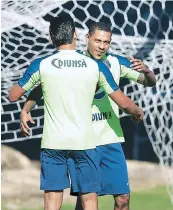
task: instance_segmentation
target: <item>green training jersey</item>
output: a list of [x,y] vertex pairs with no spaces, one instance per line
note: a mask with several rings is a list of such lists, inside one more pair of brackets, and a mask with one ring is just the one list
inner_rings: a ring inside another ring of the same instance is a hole
[[[101,87],[96,93],[94,97],[93,105],[92,110],[92,118],[94,129],[98,137],[96,141],[97,146],[102,145],[119,142],[124,142],[124,137],[119,118],[119,109],[118,105],[114,102],[113,102],[111,98],[106,95],[104,90]],[[117,84],[119,84],[120,77],[127,78],[136,82],[137,81],[140,74],[139,72],[130,69],[130,61],[127,59],[123,57],[115,55],[107,54],[101,59],[110,70]]]

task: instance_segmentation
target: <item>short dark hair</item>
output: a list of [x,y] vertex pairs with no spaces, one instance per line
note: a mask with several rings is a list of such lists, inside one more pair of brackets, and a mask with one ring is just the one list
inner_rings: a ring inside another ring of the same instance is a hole
[[104,22],[93,22],[90,26],[89,28],[89,32],[88,32],[91,37],[96,30],[105,31],[111,33],[112,36],[112,32],[110,27],[109,24],[108,24]]
[[62,14],[64,15],[60,15],[57,17],[52,18],[51,23],[50,21],[49,31],[51,39],[54,45],[57,47],[62,46],[60,45],[70,44],[72,43],[75,30],[75,24],[73,20],[70,15],[66,14]]

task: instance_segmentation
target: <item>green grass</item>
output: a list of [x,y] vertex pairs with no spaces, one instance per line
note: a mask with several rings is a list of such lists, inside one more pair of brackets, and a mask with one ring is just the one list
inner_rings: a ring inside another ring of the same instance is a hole
[[[149,190],[145,190],[138,192],[132,193],[131,196],[130,209],[133,210],[172,210],[173,208],[165,188],[163,187],[159,187]],[[99,210],[112,210],[113,208],[113,199],[109,196],[107,196],[100,199],[99,200],[99,208],[100,206]],[[62,210],[66,210],[65,208]]]
[[[130,206],[131,206],[130,210],[172,210],[173,208],[165,188],[163,187],[156,187],[158,188],[144,190],[137,192],[132,193],[131,196],[131,202]],[[104,196],[99,198],[99,210],[113,210],[113,200],[112,196]],[[63,208],[62,206],[61,210],[74,210],[74,205],[63,204]],[[39,208],[41,209],[21,209],[24,210],[43,210],[43,208]],[[3,207],[2,210],[4,210]]]
[[[131,194],[131,198],[130,209],[133,210],[172,210],[173,208],[165,188],[163,187],[159,187],[149,190],[144,190],[139,192],[135,192]],[[112,196],[104,196],[99,198],[99,210],[113,210],[113,200]],[[63,210],[71,210],[75,208],[71,206],[66,206],[64,205],[62,209]]]

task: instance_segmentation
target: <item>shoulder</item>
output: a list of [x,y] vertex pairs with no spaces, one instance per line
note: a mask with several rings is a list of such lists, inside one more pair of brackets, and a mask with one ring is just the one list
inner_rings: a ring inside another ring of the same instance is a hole
[[51,56],[52,56],[52,53],[51,55],[47,55],[47,56],[40,57],[32,61],[30,65],[28,67],[26,71],[31,74],[32,74],[39,70],[40,69],[40,65],[42,61],[47,60],[45,59]]
[[76,51],[77,56],[78,56],[84,59],[94,62],[94,59],[91,58],[87,56],[85,52],[77,50]]
[[99,70],[100,71],[104,73],[105,73],[110,70],[108,68],[102,61],[98,60],[95,60],[96,64],[97,63]]
[[38,58],[33,61],[31,63],[28,67],[26,71],[31,74],[32,74],[39,70],[40,66],[40,64],[42,60],[41,58]]
[[77,51],[75,52],[80,54],[85,55],[85,53],[84,52],[80,50],[75,50]]
[[39,58],[38,58],[32,61],[31,65],[36,65],[40,64],[40,62],[44,59],[41,57]]
[[34,67],[38,67],[39,66],[41,62],[54,55],[56,53],[54,53],[41,57],[38,58],[33,61],[32,61],[31,65]]
[[89,58],[84,51],[76,50],[76,54],[79,56],[83,57],[84,58]]
[[85,52],[81,51],[76,51],[76,52],[80,57],[80,58],[84,60],[88,63],[89,63],[91,67],[91,65],[94,67],[98,67],[98,63],[96,59],[92,58],[87,55],[86,54]]
[[110,58],[108,57],[112,58],[116,58],[121,66],[122,65],[123,65],[129,68],[130,68],[130,64],[131,64],[129,60],[130,59],[128,59],[125,57],[115,54],[107,53],[107,58]]

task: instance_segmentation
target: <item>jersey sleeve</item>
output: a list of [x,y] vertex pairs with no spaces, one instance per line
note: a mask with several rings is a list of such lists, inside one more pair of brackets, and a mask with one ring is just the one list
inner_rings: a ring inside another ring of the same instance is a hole
[[119,91],[119,87],[114,80],[114,79],[110,71],[107,66],[103,63],[102,62],[98,62],[99,70],[99,83],[98,81],[99,86],[104,88],[105,92],[108,94],[110,94],[117,91],[118,89]]
[[120,64],[120,65],[127,66],[125,67],[130,68],[131,62],[129,61],[130,60],[125,57],[117,55],[114,55],[118,60]]
[[121,78],[125,78],[135,81],[136,83],[141,73],[126,67],[127,66],[121,65],[120,64],[121,72],[120,76]]
[[20,87],[27,91],[31,90],[34,86],[37,86],[40,82],[40,71],[39,73],[40,61],[42,60],[38,59],[34,61],[33,61],[29,67],[28,67],[23,76],[19,79],[18,84]]
[[136,83],[140,75],[140,73],[136,71],[131,69],[130,67],[131,63],[130,63],[129,59],[126,58],[122,56],[116,55],[116,57],[118,60],[120,64],[120,71],[121,69],[120,76],[121,78],[125,78],[135,81]]

